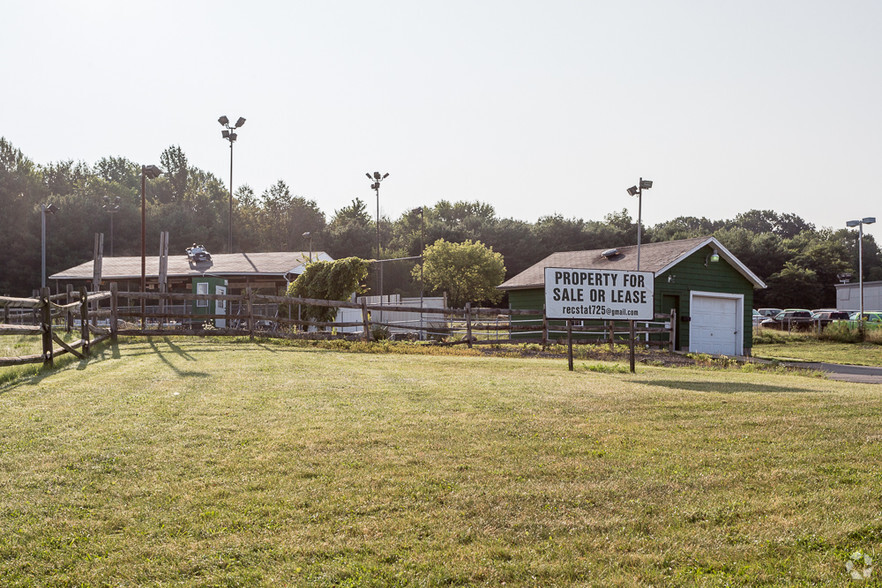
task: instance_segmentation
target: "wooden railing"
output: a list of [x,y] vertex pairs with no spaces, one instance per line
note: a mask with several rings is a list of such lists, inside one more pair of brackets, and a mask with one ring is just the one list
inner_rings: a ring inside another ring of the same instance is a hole
[[[574,338],[613,345],[628,342],[630,324],[626,321],[599,321],[585,325],[549,320],[541,309],[512,309],[473,307],[468,304],[462,309],[420,307],[265,295],[248,289],[239,295],[145,292],[118,292],[116,284],[111,284],[111,291],[91,292],[84,290],[50,297],[48,289],[43,289],[39,298],[0,298],[4,321],[0,326],[0,334],[42,336],[42,354],[0,359],[0,366],[36,362],[51,364],[54,356],[69,352],[80,358],[88,357],[91,345],[116,336],[171,335],[197,335],[269,336],[285,338],[348,337],[368,341],[388,334],[390,330],[409,333],[412,339],[431,340],[443,345],[538,342],[544,345]],[[638,344],[674,348],[676,315],[658,314],[655,321],[637,322]],[[300,311],[303,306],[357,309],[359,321],[312,321],[304,319]],[[221,300],[229,310],[238,306],[237,313],[199,313],[195,311],[196,301],[205,301],[211,309]],[[392,312],[419,313],[419,324],[404,325],[384,319]],[[10,324],[10,309],[25,310],[36,324]],[[66,343],[54,330],[64,327],[70,332],[74,326],[79,328],[80,340]],[[219,319],[227,322],[222,328],[213,326]]]
[[[91,323],[95,318],[102,301],[109,301],[112,297],[111,292],[88,293],[84,287],[79,293],[51,296],[48,288],[42,288],[39,298],[20,298],[0,297],[0,304],[3,308],[4,323],[0,323],[0,335],[29,335],[40,336],[42,340],[42,353],[13,357],[0,357],[0,366],[5,366],[40,362],[51,365],[54,357],[68,352],[83,360],[90,354],[90,346],[99,343],[111,336],[110,330]],[[57,323],[66,323],[66,330],[70,331],[75,322],[79,323],[80,340],[67,342],[61,338],[52,326]],[[35,324],[11,324],[10,322],[10,309],[33,311]],[[54,300],[74,297],[76,301],[59,304]],[[79,315],[78,321],[73,318],[75,314]]]

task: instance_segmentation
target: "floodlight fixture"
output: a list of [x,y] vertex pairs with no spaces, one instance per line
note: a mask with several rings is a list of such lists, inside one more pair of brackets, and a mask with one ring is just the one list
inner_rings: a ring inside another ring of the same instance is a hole
[[[380,207],[379,192],[380,186],[382,181],[389,176],[389,173],[381,174],[378,170],[372,174],[366,173],[368,179],[373,181],[370,188],[375,191],[377,202],[376,222],[377,238],[377,259],[380,261],[378,275],[378,293],[380,297],[380,304],[383,305],[383,267],[381,251]],[[382,322],[382,312],[380,316]]]
[[222,138],[230,142],[230,171],[229,194],[229,211],[228,244],[227,253],[233,253],[233,145],[237,138],[237,134],[234,130],[244,125],[246,119],[243,117],[239,117],[234,125],[230,127],[230,122],[226,115],[219,117],[218,122],[226,128],[222,132]]
[[[141,277],[140,284],[142,293],[146,292],[146,178],[154,179],[161,175],[162,171],[158,166],[152,165],[141,165]],[[143,297],[141,300],[141,323],[142,329],[146,327],[146,301]]]
[[859,327],[861,339],[863,339],[865,333],[864,328],[864,300],[863,277],[863,255],[862,251],[863,229],[863,224],[872,224],[876,222],[875,217],[865,217],[860,220],[850,220],[846,222],[846,227],[858,227],[859,231],[858,242],[859,289],[860,307],[860,319]]
[[162,169],[154,165],[147,165],[142,167],[143,174],[148,178],[152,179],[156,179],[163,173]]
[[710,254],[706,257],[705,263],[705,267],[709,267],[709,263],[718,263],[720,260],[720,256],[717,249],[715,247]]
[[628,194],[632,196],[638,196],[638,216],[637,239],[637,271],[640,271],[640,251],[642,227],[642,190],[652,188],[653,182],[650,180],[645,180],[641,177],[639,180],[638,184],[627,189]]
[[311,232],[307,231],[302,234],[302,237],[307,238],[309,241],[309,261],[311,264],[312,260],[312,243]]
[[120,208],[120,197],[116,196],[113,200],[108,196],[104,196],[104,205],[101,207],[109,214],[110,220],[110,257],[114,257],[114,223],[113,218],[114,214],[118,212]]
[[41,205],[41,284],[41,288],[46,288],[46,212],[53,214],[59,210],[54,204],[50,203],[46,205]]

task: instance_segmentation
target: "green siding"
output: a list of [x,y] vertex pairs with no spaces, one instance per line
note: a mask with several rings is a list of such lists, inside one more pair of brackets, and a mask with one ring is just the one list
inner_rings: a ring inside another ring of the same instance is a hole
[[[656,276],[654,288],[655,312],[665,314],[670,312],[671,308],[664,308],[665,295],[678,297],[678,322],[677,349],[689,349],[689,322],[682,322],[681,317],[690,317],[690,292],[697,291],[744,295],[743,346],[746,354],[752,348],[752,333],[753,284],[734,267],[724,260],[714,263],[706,261],[714,249],[707,245],[666,272]],[[526,290],[509,291],[509,306],[513,309],[540,309],[544,307],[544,290],[538,288]],[[541,325],[541,315],[536,317],[540,321],[536,324]]]
[[[518,290],[509,292],[509,308],[522,310],[543,309],[545,305],[545,299],[544,290],[540,289],[534,289],[530,290]],[[543,316],[539,315],[528,315],[512,317],[513,321],[517,321],[517,325],[522,327],[533,326],[541,332]],[[541,337],[541,334],[525,333],[512,333],[512,339],[528,339]]]
[[[655,296],[656,312],[668,313],[670,309],[661,308],[664,295],[679,296],[679,308],[677,309],[679,317],[690,317],[690,292],[697,291],[744,295],[743,344],[746,353],[752,346],[752,326],[753,284],[734,267],[722,259],[718,263],[709,262],[704,264],[713,250],[711,246],[706,246],[664,273],[655,277]],[[689,349],[689,324],[678,318],[678,334],[677,349]]]

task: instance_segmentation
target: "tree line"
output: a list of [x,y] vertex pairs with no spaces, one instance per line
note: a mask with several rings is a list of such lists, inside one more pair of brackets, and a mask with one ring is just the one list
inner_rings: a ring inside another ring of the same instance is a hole
[[[54,203],[61,211],[47,217],[47,274],[51,274],[92,259],[94,233],[105,233],[105,255],[125,256],[140,256],[140,165],[124,157],[104,157],[92,165],[71,160],[37,165],[4,138],[0,137],[0,295],[26,296],[39,285],[41,260],[40,204]],[[844,273],[857,280],[857,233],[851,229],[817,227],[795,214],[752,209],[725,221],[686,216],[643,228],[643,243],[713,235],[770,287],[756,293],[756,305],[815,308],[835,306],[835,285]],[[425,247],[441,239],[449,243],[480,242],[503,255],[507,279],[556,251],[610,248],[636,244],[636,222],[624,208],[593,221],[551,213],[533,222],[499,217],[490,203],[443,200],[408,210],[396,218],[380,217],[379,226],[382,259],[417,257]],[[334,258],[353,257],[377,259],[377,223],[360,196],[328,216],[314,200],[294,194],[281,179],[258,195],[249,185],[240,185],[234,192],[234,250],[239,252],[323,250]],[[197,241],[216,254],[227,251],[229,189],[217,176],[191,165],[179,146],[170,146],[160,156],[161,177],[147,181],[148,254],[157,251],[159,230],[170,232],[170,252],[182,254],[187,246]],[[384,264],[384,294],[418,295],[420,288],[414,260]],[[882,280],[882,256],[871,234],[863,236],[864,280]]]

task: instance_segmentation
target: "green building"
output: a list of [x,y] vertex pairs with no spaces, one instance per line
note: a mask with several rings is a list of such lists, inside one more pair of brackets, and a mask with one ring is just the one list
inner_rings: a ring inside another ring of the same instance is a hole
[[[678,316],[675,349],[722,355],[749,355],[752,345],[752,313],[754,289],[767,287],[764,282],[712,236],[691,239],[641,244],[639,270],[654,273],[654,308],[656,313],[669,313],[673,308]],[[544,272],[545,267],[631,271],[638,270],[637,246],[629,246],[614,249],[560,252],[554,253],[498,286],[508,293],[510,309],[542,309],[545,303]]]

